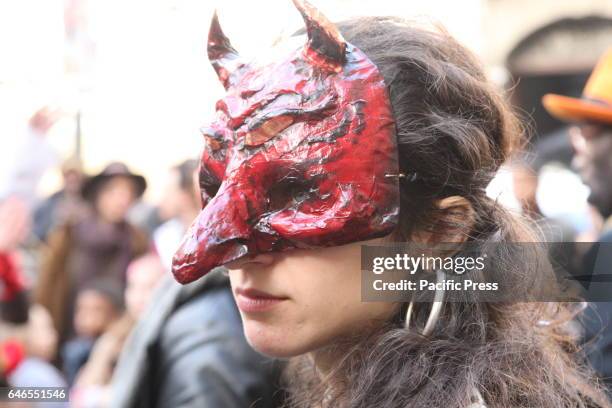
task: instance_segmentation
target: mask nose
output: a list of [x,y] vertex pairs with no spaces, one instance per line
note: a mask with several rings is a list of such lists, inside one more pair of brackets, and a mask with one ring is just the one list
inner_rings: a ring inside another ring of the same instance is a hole
[[[207,204],[190,227],[173,259],[172,271],[177,281],[181,283],[188,283],[200,278],[216,267],[227,264],[251,254],[262,252],[262,242],[272,245],[266,240],[267,235],[255,237],[254,222],[265,212],[266,208],[265,184],[250,173],[246,174],[237,171],[232,178],[228,178],[221,185],[217,193]],[[254,245],[259,241],[259,246]],[[245,167],[244,171],[250,169]]]
[[173,258],[172,272],[179,283],[188,283],[197,279],[204,275],[214,268],[247,255],[249,251],[247,243],[251,236],[252,228],[249,224],[250,209],[246,199],[242,197],[236,197],[230,192],[215,196],[200,213],[187,232],[179,248]]

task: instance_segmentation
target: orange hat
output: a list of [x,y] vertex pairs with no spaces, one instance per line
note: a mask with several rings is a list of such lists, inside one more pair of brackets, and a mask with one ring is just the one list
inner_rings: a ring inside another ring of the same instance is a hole
[[602,56],[592,73],[583,91],[582,98],[576,98],[553,94],[544,95],[542,99],[542,103],[549,113],[557,118],[567,122],[586,122],[584,121],[612,124],[612,47]]

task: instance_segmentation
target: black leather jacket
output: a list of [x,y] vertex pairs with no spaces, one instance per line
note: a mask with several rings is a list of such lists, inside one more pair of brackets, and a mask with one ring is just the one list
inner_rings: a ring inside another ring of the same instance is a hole
[[280,406],[282,395],[278,389],[279,363],[259,355],[247,343],[243,334],[241,320],[233,299],[227,278],[217,271],[196,282],[182,287],[170,279],[162,285],[152,306],[144,318],[136,327],[123,351],[113,379],[113,398],[110,405],[117,408],[138,407],[161,407],[240,408],[270,408]]

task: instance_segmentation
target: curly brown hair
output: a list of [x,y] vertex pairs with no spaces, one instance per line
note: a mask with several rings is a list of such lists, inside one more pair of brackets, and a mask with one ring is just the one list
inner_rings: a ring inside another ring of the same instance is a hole
[[[432,333],[426,337],[404,327],[402,307],[390,322],[364,330],[359,336],[340,340],[334,345],[344,356],[332,372],[321,379],[308,356],[299,357],[290,363],[286,375],[290,392],[287,406],[304,408],[323,407],[369,408],[427,407],[462,408],[469,407],[474,388],[480,391],[488,408],[529,407],[607,407],[610,403],[595,381],[593,372],[584,364],[575,337],[565,323],[574,317],[567,305],[556,303],[482,303],[468,297],[462,301],[446,303]],[[485,189],[499,168],[523,142],[521,126],[500,93],[487,79],[477,59],[442,29],[424,29],[398,18],[386,17],[363,17],[337,24],[346,40],[363,50],[381,71],[387,84],[396,122],[401,172],[418,175],[416,181],[401,185],[400,226],[394,236],[397,241],[407,241],[417,231],[440,231],[453,208],[439,209],[436,203],[443,198],[457,196],[465,198],[473,208],[474,216],[466,226],[469,242],[533,242],[537,240],[527,223],[509,212],[486,195]],[[495,259],[496,270],[486,273],[508,276],[525,291],[530,287],[521,283],[533,268],[526,259],[506,259]],[[412,317],[415,327],[423,327],[428,316],[429,306],[416,307]],[[537,325],[542,320],[558,322],[551,325]],[[461,217],[450,217],[456,224]]]

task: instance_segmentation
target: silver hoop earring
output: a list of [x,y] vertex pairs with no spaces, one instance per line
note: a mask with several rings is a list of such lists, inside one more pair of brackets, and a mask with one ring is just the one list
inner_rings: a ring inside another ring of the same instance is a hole
[[[429,315],[424,329],[421,334],[424,336],[430,335],[433,330],[441,312],[443,304],[445,292],[444,285],[444,273],[438,269],[436,272],[436,281],[443,288],[440,290],[436,290]],[[471,404],[466,408],[487,408],[487,407],[481,394],[475,386],[472,391],[472,395],[470,396]],[[414,300],[409,303],[408,309],[406,313],[405,326],[408,330],[410,324],[411,316],[414,306]]]
[[[444,285],[444,273],[440,270],[436,270],[436,276],[437,284],[441,284],[441,290],[436,290],[429,315],[425,326],[421,334],[424,336],[430,335],[433,330],[441,312],[443,304],[445,292]],[[405,328],[409,328],[412,313],[414,306],[414,301],[410,301],[406,314],[405,323]]]

